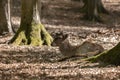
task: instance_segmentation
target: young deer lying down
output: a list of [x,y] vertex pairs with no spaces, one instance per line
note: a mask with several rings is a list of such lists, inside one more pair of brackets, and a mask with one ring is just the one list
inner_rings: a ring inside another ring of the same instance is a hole
[[59,47],[59,48],[61,52],[65,57],[65,59],[67,59],[73,57],[87,57],[94,56],[104,51],[104,48],[100,45],[96,43],[94,43],[87,41],[84,42],[80,45],[75,46],[71,45],[71,44],[68,39],[67,39],[63,41]]

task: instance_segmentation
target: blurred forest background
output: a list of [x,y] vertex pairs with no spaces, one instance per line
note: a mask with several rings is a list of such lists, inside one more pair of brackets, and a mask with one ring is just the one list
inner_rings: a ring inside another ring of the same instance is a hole
[[[83,4],[82,0],[41,0],[41,21],[47,30],[52,36],[54,39],[54,43],[53,41],[52,47],[44,46],[40,47],[24,46],[16,46],[5,44],[14,36],[12,35],[7,34],[3,35],[0,35],[0,80],[119,80],[120,78],[120,66],[108,65],[107,66],[100,63],[89,63],[85,62],[75,61],[73,61],[80,58],[78,56],[74,59],[61,62],[55,62],[63,57],[64,57],[61,53],[58,46],[66,39],[66,35],[70,36],[69,39],[73,45],[76,45],[81,44],[85,41],[88,41],[94,44],[95,43],[99,44],[101,46],[106,50],[108,50],[112,48],[117,44],[120,42],[120,0],[102,0],[103,3],[105,8],[109,13],[110,14],[100,14],[101,18],[104,22],[91,21],[83,19],[83,16],[86,15],[79,10],[82,8]],[[11,0],[11,18],[12,24],[14,31],[15,29],[16,32],[20,25],[21,9],[21,0]],[[95,50],[95,46],[91,48]]]
[[[52,36],[56,38],[56,39],[59,38],[59,36],[63,36],[61,37],[64,38],[65,34],[70,34],[70,32],[73,36],[72,37],[80,38],[80,42],[79,40],[80,43],[82,39],[84,40],[89,39],[93,41],[103,45],[105,49],[109,49],[114,46],[118,43],[120,38],[119,37],[120,18],[120,1],[118,0],[102,0],[103,3],[105,8],[107,9],[110,14],[109,15],[105,14],[102,14],[100,15],[103,20],[103,23],[88,21],[83,19],[84,13],[80,12],[80,8],[81,9],[83,5],[82,0],[62,0],[64,1],[56,0],[42,0],[41,2],[42,6],[41,19],[42,23],[45,25],[46,29],[50,32]],[[11,10],[11,14],[12,18],[11,17],[12,23],[12,24],[15,30],[17,30],[20,24],[21,9],[21,0],[12,0]],[[60,43],[57,43],[60,39],[58,41],[56,40],[56,43],[58,44]],[[59,34],[61,35],[56,35]],[[76,40],[75,42],[77,42]]]

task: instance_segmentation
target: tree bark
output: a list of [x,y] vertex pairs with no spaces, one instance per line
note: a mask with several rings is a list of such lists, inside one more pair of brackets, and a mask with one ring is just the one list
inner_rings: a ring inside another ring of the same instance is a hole
[[48,45],[49,46],[50,46],[53,40],[53,39],[50,35],[46,30],[42,24],[41,25],[40,16],[40,10],[39,12],[38,7],[41,7],[37,4],[40,3],[40,0],[28,0],[30,1],[26,0],[22,0],[22,9],[21,7],[22,11],[21,22],[20,27],[15,35],[10,42],[11,43],[15,45],[29,45],[36,46],[40,46],[44,44]]
[[11,19],[10,15],[11,17],[10,12],[10,0],[1,0],[0,3],[0,34],[3,34],[4,32],[8,32],[12,34],[13,32],[11,24]]
[[98,55],[94,56],[90,58],[86,59],[87,61],[96,62],[103,62],[109,64],[120,65],[120,59],[119,61],[120,57],[120,41],[115,47]]
[[11,5],[11,0],[7,0],[6,5],[6,9],[5,13],[6,11],[7,24],[9,32],[10,33],[12,34],[13,32],[13,30],[11,22],[11,11],[10,7],[11,9],[10,3]]
[[102,21],[99,14],[102,13],[108,14],[108,11],[104,8],[101,0],[83,0],[84,4],[83,10],[84,10],[86,14],[85,15],[85,19],[87,19],[93,21],[97,21],[101,22]]
[[8,32],[7,21],[5,13],[4,5],[5,7],[4,0],[1,0],[0,3],[0,34],[3,34],[3,32]]

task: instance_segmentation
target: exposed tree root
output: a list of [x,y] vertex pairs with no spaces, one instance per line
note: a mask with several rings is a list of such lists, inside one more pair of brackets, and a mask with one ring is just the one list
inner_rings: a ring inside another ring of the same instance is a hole
[[94,21],[101,22],[105,22],[101,19],[100,14],[109,14],[109,13],[104,7],[101,0],[83,0],[84,5],[82,9],[81,10],[81,11],[86,13],[84,17],[85,20]]
[[119,42],[116,46],[108,51],[106,51],[96,56],[94,56],[90,58],[84,59],[91,62],[103,62],[109,64],[120,65],[120,59],[119,61],[120,57],[120,50],[119,52],[120,48],[120,44]]
[[27,45],[38,46],[42,46],[44,44],[48,45],[49,46],[50,46],[53,40],[53,39],[50,35],[46,30],[42,24],[31,23],[33,24],[31,26],[21,25],[15,36],[14,36],[10,42],[11,44],[16,45]]
[[95,22],[95,21],[103,23],[104,22],[99,15],[94,15],[88,16],[90,15],[86,15],[82,18],[85,20],[87,20]]

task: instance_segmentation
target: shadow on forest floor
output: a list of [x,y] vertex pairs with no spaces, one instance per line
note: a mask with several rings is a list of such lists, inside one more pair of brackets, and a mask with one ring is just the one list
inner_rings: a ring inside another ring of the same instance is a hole
[[[117,3],[111,2],[106,2],[103,0],[105,8],[111,13],[109,15],[103,14],[105,15],[101,14],[101,18],[103,19],[104,23],[91,22],[86,20],[84,20],[82,19],[84,15],[85,14],[80,12],[80,8],[81,8],[83,4],[79,1],[69,0],[62,0],[64,1],[56,0],[51,0],[53,1],[47,0],[43,0],[45,1],[42,1],[43,6],[42,9],[42,21],[44,24],[55,25],[56,25],[56,27],[59,25],[74,27],[82,27],[80,26],[89,27],[96,27],[100,28],[98,27],[111,28],[115,28],[115,27],[119,28],[120,26],[120,2],[118,1]],[[13,19],[12,18],[13,25],[14,27],[18,27],[20,23],[20,7],[15,5],[13,5],[12,13]],[[18,1],[19,3],[20,6],[20,1]],[[15,15],[17,16],[14,16]]]
[[61,25],[74,27],[74,26],[78,27],[82,26],[93,27],[104,27],[111,28],[116,27],[117,24],[117,27],[120,26],[119,23],[120,25],[120,14],[119,3],[117,4],[116,5],[111,3],[107,4],[105,3],[106,8],[110,13],[109,15],[103,14],[105,15],[101,14],[101,18],[103,19],[104,23],[100,23],[94,22],[86,21],[82,19],[84,15],[84,13],[80,13],[80,8],[83,6],[79,5],[82,3],[78,2],[73,2],[75,1],[71,2],[71,1],[65,3],[61,2],[55,2],[58,0],[54,1],[50,3],[47,3],[46,1],[47,7],[44,3],[43,13],[41,14],[43,15],[42,19],[43,23],[47,24],[56,25]]
[[[41,46],[43,47],[21,46],[14,46],[6,44],[5,43],[9,40],[10,40],[12,36],[8,35],[4,36],[0,36],[0,80],[109,80],[113,79],[116,80],[120,79],[120,66],[107,65],[109,66],[104,67],[103,63],[102,65],[101,63],[99,67],[99,63],[91,63],[72,61],[54,62],[54,61],[55,61],[62,58],[63,56],[59,50],[58,46],[53,47]],[[104,24],[98,23],[94,23],[87,21],[81,20],[83,14],[79,12],[79,8],[81,8],[81,7],[78,2],[76,2],[70,3],[71,0],[43,0],[47,2],[46,3],[44,2],[43,14],[42,21],[49,32],[55,32],[51,34],[55,34],[54,36],[58,38],[67,34],[71,34],[71,38],[70,40],[74,43],[72,44],[80,43],[86,40],[90,40],[92,42],[97,43],[103,46],[107,50],[111,48],[117,44],[119,42],[120,38],[120,29],[108,29],[109,27],[113,28],[114,27],[120,27],[120,8],[116,6],[110,6],[112,7],[107,6],[107,10],[113,15],[109,16],[105,16],[105,19],[110,20]],[[20,17],[15,15],[12,19],[13,24],[17,26],[18,27],[20,23]],[[60,32],[58,28],[62,30]],[[99,30],[95,30],[96,27]],[[58,42],[63,42],[59,40]],[[102,29],[99,28],[103,27],[102,28]]]

